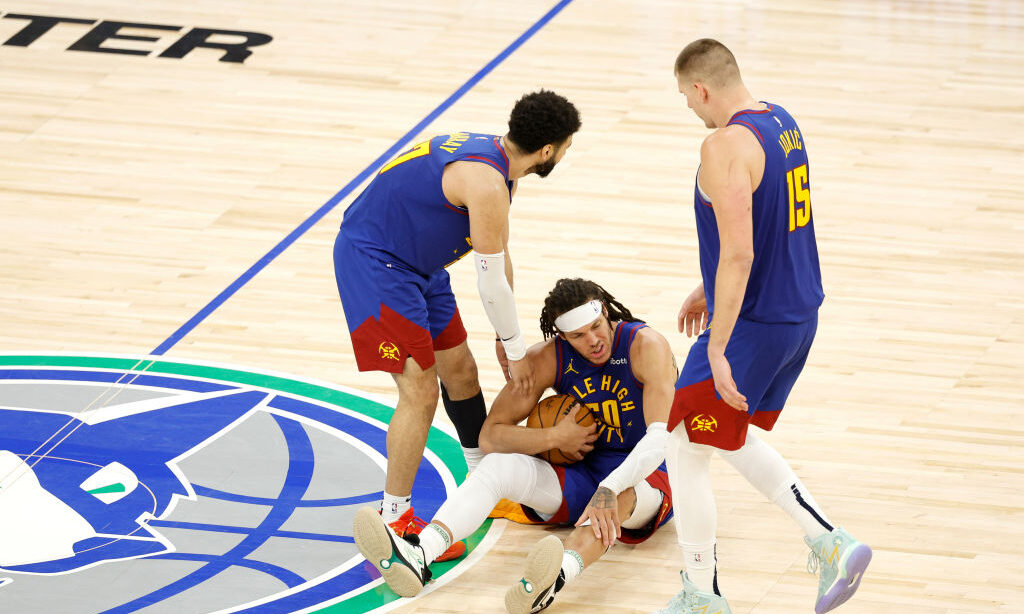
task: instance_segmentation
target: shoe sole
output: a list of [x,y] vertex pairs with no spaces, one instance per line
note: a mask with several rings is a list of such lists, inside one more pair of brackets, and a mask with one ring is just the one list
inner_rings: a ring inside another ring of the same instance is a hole
[[404,559],[400,553],[396,553],[396,547],[382,518],[374,509],[366,507],[358,510],[353,521],[353,537],[359,551],[378,570],[385,581],[394,592],[403,597],[412,597],[417,595],[423,587],[423,583],[412,569],[405,564],[395,564],[381,565],[389,562],[395,554],[404,563]]
[[505,600],[506,609],[509,614],[529,614],[533,607],[534,601],[539,595],[555,582],[561,569],[563,550],[562,542],[552,534],[541,539],[527,557],[526,566],[523,578],[532,586],[531,591],[527,591],[522,580],[506,591]]
[[860,583],[872,557],[872,552],[869,546],[861,543],[849,550],[839,562],[839,566],[842,571],[827,592],[817,601],[815,609],[816,614],[824,614],[840,606],[852,597],[859,587]]

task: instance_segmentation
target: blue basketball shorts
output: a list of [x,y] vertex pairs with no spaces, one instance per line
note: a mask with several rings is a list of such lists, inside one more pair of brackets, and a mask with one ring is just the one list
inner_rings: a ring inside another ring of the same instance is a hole
[[[597,489],[600,482],[618,466],[626,456],[626,452],[603,452],[595,450],[585,456],[583,460],[569,465],[551,465],[555,470],[562,488],[563,497],[561,505],[552,518],[544,520],[528,507],[523,505],[523,510],[530,519],[538,523],[553,524],[574,524],[585,510]],[[647,477],[646,481],[663,495],[662,503],[656,515],[647,526],[639,529],[623,529],[619,541],[630,544],[643,542],[672,517],[672,494],[664,464]]]
[[358,369],[362,371],[377,370],[402,374],[406,358],[411,356],[423,370],[435,364],[434,352],[455,347],[465,341],[467,337],[450,284],[449,272],[441,268],[427,277],[396,261],[388,259],[387,254],[360,248],[339,231],[334,248],[334,263],[337,285],[353,346]]
[[686,430],[691,442],[709,445],[725,450],[737,450],[744,444],[748,425],[752,424],[766,430],[772,430],[805,363],[816,332],[817,314],[802,323],[764,323],[738,318],[725,353],[738,389],[747,399],[748,411],[743,413],[727,405],[716,392],[707,353],[712,323],[692,345],[678,380],[668,425],[670,431],[681,424]]

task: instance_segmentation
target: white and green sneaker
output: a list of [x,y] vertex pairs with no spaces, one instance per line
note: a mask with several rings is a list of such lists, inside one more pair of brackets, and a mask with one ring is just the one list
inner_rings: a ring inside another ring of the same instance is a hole
[[684,588],[669,601],[666,607],[652,614],[732,614],[731,609],[724,597],[711,593],[702,592],[690,581],[685,572],[681,572]]
[[419,545],[417,535],[398,536],[384,521],[379,512],[369,506],[357,510],[353,524],[353,537],[358,548],[365,558],[378,569],[386,583],[394,592],[403,597],[412,597],[418,594],[422,588],[431,579],[431,573],[425,562],[425,557],[422,549]]
[[561,566],[564,552],[561,540],[551,534],[539,541],[527,557],[526,566],[523,576],[516,584],[507,590],[505,598],[506,611],[510,614],[531,614],[546,609],[553,601],[556,592],[564,586],[564,579],[561,575]]
[[830,532],[813,540],[805,537],[805,541],[810,548],[807,569],[810,573],[819,572],[819,589],[815,609],[816,614],[823,614],[832,610],[844,603],[855,593],[872,556],[871,548],[865,544],[856,540],[841,528],[837,527]]

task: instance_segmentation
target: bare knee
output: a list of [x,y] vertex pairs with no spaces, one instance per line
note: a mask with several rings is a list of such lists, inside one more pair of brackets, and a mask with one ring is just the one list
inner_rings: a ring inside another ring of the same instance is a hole
[[454,348],[436,353],[437,361],[438,375],[450,398],[460,400],[474,396],[480,391],[477,364],[467,345],[464,343]]
[[413,360],[409,358],[404,372],[399,375],[394,375],[399,394],[399,405],[413,407],[428,410],[431,417],[437,405],[440,393],[436,369],[432,367],[423,371]]

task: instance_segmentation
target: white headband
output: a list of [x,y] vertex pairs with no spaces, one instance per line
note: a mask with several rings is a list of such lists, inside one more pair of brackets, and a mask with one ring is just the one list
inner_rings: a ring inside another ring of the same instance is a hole
[[595,299],[588,302],[558,316],[555,320],[555,325],[561,332],[567,332],[575,330],[593,322],[602,315],[602,305],[601,301]]

